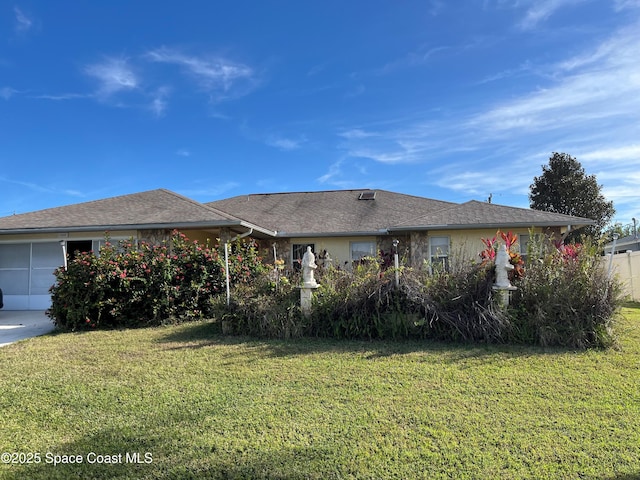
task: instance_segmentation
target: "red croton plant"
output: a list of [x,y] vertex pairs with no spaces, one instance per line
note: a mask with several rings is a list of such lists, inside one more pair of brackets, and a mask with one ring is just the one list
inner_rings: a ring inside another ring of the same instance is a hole
[[570,244],[566,244],[561,240],[557,240],[553,242],[555,247],[565,262],[577,259],[582,250],[582,245],[578,243]]
[[510,231],[507,234],[499,230],[493,238],[481,238],[482,241],[485,246],[484,250],[480,252],[480,256],[484,265],[495,261],[497,249],[499,246],[497,239],[499,235],[501,237],[505,245],[510,258],[510,262],[515,268],[509,272],[510,281],[522,277],[524,274],[524,262],[520,254],[511,248],[517,243],[517,236]]

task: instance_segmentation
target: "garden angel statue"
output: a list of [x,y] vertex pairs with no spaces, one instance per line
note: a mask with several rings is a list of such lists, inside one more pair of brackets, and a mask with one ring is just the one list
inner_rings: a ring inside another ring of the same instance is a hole
[[501,245],[497,251],[495,262],[496,270],[496,277],[495,288],[502,289],[509,289],[513,288],[508,277],[508,273],[515,268],[510,262],[510,257],[507,251],[506,245]]
[[315,287],[318,285],[314,278],[314,272],[317,267],[315,260],[315,255],[311,250],[311,246],[307,246],[307,249],[303,256],[302,261],[303,287]]

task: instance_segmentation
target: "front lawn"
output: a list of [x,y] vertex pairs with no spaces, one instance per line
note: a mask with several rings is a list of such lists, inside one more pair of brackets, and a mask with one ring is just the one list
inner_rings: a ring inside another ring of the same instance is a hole
[[[640,477],[640,307],[624,308],[620,327],[620,349],[579,351],[508,346],[465,346],[428,342],[365,342],[307,339],[288,341],[264,341],[220,336],[210,323],[196,323],[147,329],[58,334],[29,340],[0,349],[0,408],[2,412],[0,452],[16,452],[8,460],[32,464],[0,464],[0,479],[129,478],[258,478],[299,479],[388,478],[524,479],[559,478],[630,479]],[[82,464],[51,464],[74,459]]]

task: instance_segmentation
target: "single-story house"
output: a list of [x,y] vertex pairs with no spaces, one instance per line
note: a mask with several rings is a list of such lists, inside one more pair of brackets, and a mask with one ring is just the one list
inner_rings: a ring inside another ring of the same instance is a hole
[[175,228],[193,240],[226,242],[237,236],[249,235],[292,268],[310,244],[321,263],[330,259],[333,265],[347,268],[362,257],[392,251],[394,240],[399,242],[398,251],[404,263],[418,268],[448,261],[450,255],[462,254],[475,259],[482,248],[481,238],[494,236],[498,229],[518,234],[524,252],[530,231],[561,236],[573,229],[594,223],[590,219],[475,201],[460,204],[381,190],[367,189],[242,195],[203,204],[165,189],[149,191],[21,214],[0,218],[0,287],[4,292],[5,308],[14,310],[43,309],[50,305],[49,287],[53,284],[53,271],[64,263],[63,252],[98,250],[107,232],[112,241],[131,238],[156,243],[166,239]]

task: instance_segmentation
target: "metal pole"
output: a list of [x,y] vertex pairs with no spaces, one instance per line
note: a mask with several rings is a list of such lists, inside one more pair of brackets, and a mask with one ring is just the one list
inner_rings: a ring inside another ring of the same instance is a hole
[[228,247],[228,242],[226,242],[225,245],[225,265],[226,287],[226,303],[228,307],[230,303],[230,277],[229,270]]
[[628,260],[629,274],[629,280],[631,295],[632,300],[635,300],[635,295],[633,281],[633,273],[632,268],[631,255],[632,251],[631,250],[627,250],[626,252]]
[[66,241],[64,240],[60,240],[60,244],[62,248],[63,256],[63,263],[65,271],[66,271],[68,266],[67,255],[67,248]]
[[395,285],[397,289],[399,286],[399,265],[398,250],[399,240],[395,239],[397,240],[393,240],[394,252],[394,258],[395,280]]
[[608,274],[609,278],[611,276],[613,260],[613,257],[615,253],[616,243],[619,236],[616,232],[613,235],[613,240],[612,249],[610,255],[610,259],[608,269]]

